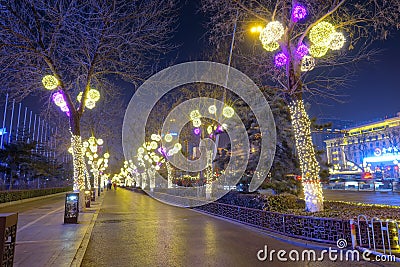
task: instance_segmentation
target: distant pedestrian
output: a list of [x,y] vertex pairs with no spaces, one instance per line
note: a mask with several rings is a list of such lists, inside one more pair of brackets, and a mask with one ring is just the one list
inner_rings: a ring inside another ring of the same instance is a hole
[[114,181],[113,186],[115,191],[117,189],[117,185]]
[[107,191],[113,189],[111,187],[112,185],[110,180],[108,180],[107,187]]

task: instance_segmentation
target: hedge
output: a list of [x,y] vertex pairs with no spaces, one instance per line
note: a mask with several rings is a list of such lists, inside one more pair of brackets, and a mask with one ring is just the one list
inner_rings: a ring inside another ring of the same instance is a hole
[[36,197],[54,194],[68,191],[72,191],[72,187],[63,187],[59,188],[52,188],[38,189],[26,190],[0,191],[0,203],[4,203],[9,202]]

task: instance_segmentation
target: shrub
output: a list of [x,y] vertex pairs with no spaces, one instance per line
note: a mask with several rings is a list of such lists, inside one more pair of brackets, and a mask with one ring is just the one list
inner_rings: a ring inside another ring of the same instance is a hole
[[4,203],[9,202],[35,197],[49,195],[64,192],[72,190],[72,188],[70,187],[63,187],[59,188],[49,188],[41,189],[25,190],[5,191],[1,191],[0,194],[0,203]]

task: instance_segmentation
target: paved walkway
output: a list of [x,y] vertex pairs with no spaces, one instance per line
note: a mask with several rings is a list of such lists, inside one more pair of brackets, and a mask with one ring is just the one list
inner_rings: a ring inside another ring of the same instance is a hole
[[273,262],[266,261],[262,262],[257,259],[257,252],[267,245],[268,251],[285,249],[288,254],[291,249],[301,252],[305,249],[290,243],[279,241],[259,230],[203,214],[189,209],[174,207],[160,202],[140,193],[131,192],[122,188],[116,191],[106,192],[104,201],[93,229],[89,244],[82,262],[82,266],[138,266],[142,267],[151,266],[264,266],[370,266],[389,266],[387,265],[374,265],[366,263],[332,262],[325,257],[324,262],[279,262],[275,253]]
[[14,212],[18,212],[17,239],[14,260],[14,266],[26,267],[59,266],[79,266],[81,261],[87,244],[85,244],[85,234],[88,241],[90,234],[90,226],[94,224],[93,220],[96,213],[100,208],[102,197],[95,202],[85,211],[80,213],[78,219],[79,224],[63,224],[65,193],[61,193],[50,197],[8,206],[0,208],[0,213]]

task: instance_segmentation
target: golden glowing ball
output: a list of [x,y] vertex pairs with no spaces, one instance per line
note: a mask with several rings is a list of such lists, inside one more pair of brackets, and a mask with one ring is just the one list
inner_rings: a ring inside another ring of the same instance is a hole
[[335,30],[334,26],[330,23],[322,21],[314,26],[310,31],[309,36],[310,41],[315,45],[322,47],[325,46],[325,47],[329,46],[330,43],[332,39],[332,35],[335,31]]
[[284,32],[284,28],[282,24],[280,22],[276,21],[271,21],[273,22],[269,22],[266,26],[261,32],[259,37],[262,44],[263,45],[278,41],[283,36]]
[[304,71],[309,71],[313,69],[314,69],[315,65],[315,59],[311,56],[305,55],[307,56],[304,56],[301,62],[301,71],[306,72]]
[[139,154],[143,154],[145,151],[143,147],[139,147],[141,148],[138,148],[138,152]]
[[100,98],[100,94],[98,90],[94,89],[90,89],[88,92],[88,99],[90,99],[94,101],[95,102],[97,102]]
[[45,88],[49,90],[52,90],[56,88],[59,84],[59,83],[56,77],[52,75],[47,75],[42,78],[42,83]]
[[261,26],[253,26],[250,31],[252,32],[250,33],[260,33],[263,29],[263,27]]
[[196,127],[200,127],[201,125],[201,119],[193,119],[192,123],[193,121],[193,126]]
[[227,118],[231,118],[234,114],[235,113],[233,108],[228,106],[227,106],[223,108],[223,116],[225,116]]
[[151,148],[153,149],[157,149],[158,145],[157,142],[153,141],[150,143]]
[[68,148],[68,152],[72,154],[73,153],[73,149],[74,148],[70,147]]
[[166,142],[171,142],[173,138],[171,134],[166,134],[164,138]]
[[309,50],[310,55],[317,58],[321,57],[325,55],[326,55],[327,51],[328,51],[328,47],[324,46],[320,46],[312,45],[311,46]]
[[213,132],[213,128],[211,125],[207,127],[207,133],[210,134]]
[[190,119],[192,120],[199,119],[201,118],[201,114],[200,114],[199,110],[194,110],[190,112]]
[[338,32],[336,32],[332,34],[332,39],[329,45],[329,48],[333,50],[340,50],[343,46],[345,42],[345,38],[343,34]]
[[263,43],[263,48],[267,51],[271,52],[277,50],[279,48],[279,44],[276,42],[270,42],[272,43],[264,44]]

